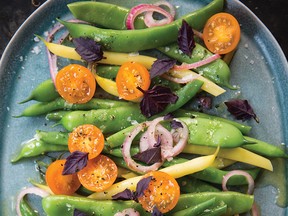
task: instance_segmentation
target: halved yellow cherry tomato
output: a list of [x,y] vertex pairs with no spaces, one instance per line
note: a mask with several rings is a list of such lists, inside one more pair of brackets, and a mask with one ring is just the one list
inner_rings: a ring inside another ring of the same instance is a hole
[[153,171],[144,175],[144,179],[146,177],[152,176],[152,179],[149,184],[148,188],[144,191],[144,195],[138,198],[139,203],[141,204],[144,209],[150,212],[152,212],[154,207],[156,206],[159,211],[163,213],[169,212],[171,210],[175,207],[177,203],[180,196],[180,188],[176,180],[170,175],[164,172],[160,171]]
[[79,151],[88,153],[88,159],[91,159],[97,157],[102,151],[104,147],[104,136],[101,130],[97,127],[91,124],[85,124],[79,126],[72,131],[69,135],[68,142],[68,147],[70,152]]
[[61,69],[57,74],[55,79],[56,87],[56,88],[59,93],[67,102],[72,103],[85,103],[89,101],[94,95],[96,88],[96,83],[95,78],[91,71],[87,68],[81,65],[75,64],[70,64]]
[[95,192],[99,192],[103,191],[108,188],[113,184],[117,177],[118,172],[117,167],[117,165],[108,157],[104,155],[100,155],[95,158],[88,160],[87,166],[78,172],[78,176],[79,180],[84,187],[90,190]]
[[127,100],[135,100],[140,98],[143,96],[143,92],[136,87],[138,87],[145,91],[149,88],[151,82],[150,77],[149,71],[141,64],[136,62],[125,62],[120,68],[117,74],[116,79],[117,90],[119,94],[119,97],[124,99]]
[[76,173],[75,174],[63,175],[62,174],[66,160],[62,159],[63,160],[57,160],[50,164],[47,169],[46,172],[45,179],[46,177],[46,182],[49,187],[54,194],[72,195],[81,185],[81,184]]
[[240,26],[236,18],[232,15],[228,13],[222,12],[223,13],[218,13],[209,18],[205,25],[204,29],[203,30],[203,39],[206,46],[211,52],[221,54],[225,54],[230,52],[236,48],[240,40],[240,36],[241,32],[240,30]]

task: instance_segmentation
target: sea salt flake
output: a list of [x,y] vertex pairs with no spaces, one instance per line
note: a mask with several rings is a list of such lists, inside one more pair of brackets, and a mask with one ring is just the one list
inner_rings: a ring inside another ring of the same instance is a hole
[[39,46],[35,46],[32,50],[31,52],[35,54],[39,54],[41,52],[41,48],[40,50]]
[[34,41],[37,42],[41,41],[40,40],[38,37],[34,37]]

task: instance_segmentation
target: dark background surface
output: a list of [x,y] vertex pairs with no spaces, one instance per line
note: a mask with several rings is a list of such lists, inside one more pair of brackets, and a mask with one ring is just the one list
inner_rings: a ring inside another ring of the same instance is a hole
[[[288,43],[286,42],[288,39],[288,30],[287,26],[288,20],[288,11],[286,5],[288,0],[241,0],[246,6],[251,9],[258,18],[265,24],[274,36],[278,42],[287,58],[288,58]],[[0,0],[0,57],[2,56],[3,52],[9,41],[13,35],[20,26],[31,13],[37,9],[37,7],[45,2],[45,0]]]

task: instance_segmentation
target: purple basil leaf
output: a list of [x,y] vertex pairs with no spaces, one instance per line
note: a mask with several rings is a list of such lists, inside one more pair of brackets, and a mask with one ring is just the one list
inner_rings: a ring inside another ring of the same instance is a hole
[[164,116],[164,120],[170,120],[174,118],[174,117],[172,113],[169,113]]
[[129,189],[125,189],[125,190],[116,194],[112,196],[112,199],[117,200],[135,200],[135,196],[134,192],[133,192]]
[[197,96],[198,103],[200,107],[200,108],[207,109],[211,109],[212,107],[212,97],[208,96],[199,96],[198,98]]
[[151,79],[157,76],[159,76],[166,72],[167,72],[176,64],[176,60],[167,58],[165,59],[158,59],[153,63],[151,68],[150,71],[150,75]]
[[152,176],[150,176],[145,178],[144,178],[140,180],[137,184],[136,188],[135,197],[137,199],[143,195],[145,190],[148,188],[149,184],[152,179]]
[[172,120],[170,124],[172,129],[183,128],[183,126],[181,122],[174,120]]
[[148,165],[153,164],[157,162],[161,161],[161,147],[159,146],[151,148],[150,148],[133,156],[133,159],[143,162]]
[[150,117],[161,112],[166,108],[168,104],[174,103],[178,100],[178,96],[173,93],[170,88],[162,86],[154,86],[153,88],[144,92],[144,94],[143,98],[140,103],[140,105],[141,113],[147,117]]
[[74,209],[74,211],[73,216],[89,216],[87,214],[77,209]]
[[70,155],[68,156],[64,165],[64,168],[62,173],[63,175],[67,175],[72,174],[78,172],[78,171],[83,169],[87,164],[88,158],[88,153],[86,153],[79,151],[75,151]]
[[154,143],[153,147],[160,147],[161,143],[161,137],[159,136],[157,136],[157,140],[155,144]]
[[247,100],[235,99],[225,102],[225,104],[227,107],[227,109],[236,119],[244,121],[249,119],[254,118],[257,123],[259,123],[259,120]]
[[178,36],[177,40],[179,48],[182,52],[189,56],[191,56],[193,48],[195,47],[194,33],[192,27],[184,20],[182,20],[182,24],[178,32]]
[[103,53],[101,45],[96,42],[93,40],[88,38],[84,38],[80,37],[81,38],[77,38],[73,39],[73,42],[76,48],[76,52],[80,55],[82,59],[88,62],[92,62],[101,60],[103,57]]
[[163,216],[163,214],[159,211],[157,207],[155,206],[153,209],[152,216]]

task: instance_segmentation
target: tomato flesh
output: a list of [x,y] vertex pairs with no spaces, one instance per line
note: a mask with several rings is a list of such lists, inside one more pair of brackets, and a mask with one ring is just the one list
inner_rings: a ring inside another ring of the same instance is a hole
[[95,192],[99,192],[103,191],[108,188],[113,184],[117,177],[118,170],[116,165],[109,157],[102,155],[100,155],[95,158],[88,160],[87,166],[83,169],[78,172],[78,176],[79,180],[84,187],[90,190]]
[[143,92],[137,88],[141,88],[144,91],[148,90],[149,87],[151,82],[150,77],[149,71],[142,65],[136,62],[125,62],[120,68],[117,74],[116,79],[117,90],[120,98],[122,98],[126,100],[134,100],[138,99],[143,96]]
[[152,171],[143,176],[146,177],[152,176],[153,177],[149,184],[148,188],[144,191],[144,195],[138,198],[139,202],[146,211],[152,212],[155,206],[156,206],[159,211],[163,213],[169,212],[171,210],[175,207],[177,203],[180,196],[180,188],[177,182],[173,177],[166,173],[159,171]]
[[57,160],[50,164],[48,168],[47,169],[45,179],[46,177],[46,182],[49,187],[54,194],[72,195],[81,185],[80,181],[78,179],[77,174],[62,175],[62,174],[66,160],[62,159],[63,160]]
[[89,124],[85,124],[79,126],[72,131],[69,135],[68,143],[68,147],[70,152],[78,151],[90,153],[88,155],[88,159],[91,159],[97,157],[102,151],[104,147],[104,136],[101,130],[97,127],[93,125]]
[[221,54],[225,54],[230,52],[234,50],[237,46],[240,40],[240,26],[238,22],[234,16],[228,13],[218,13],[214,15],[207,21],[207,22],[204,28],[203,33],[203,39],[206,46],[211,52]]
[[95,78],[91,71],[87,68],[81,65],[75,64],[71,64],[67,66],[66,66],[59,71],[56,76],[55,82],[56,86],[56,88],[59,93],[67,102],[72,103],[85,103],[92,99],[94,95],[96,88],[96,83]]

